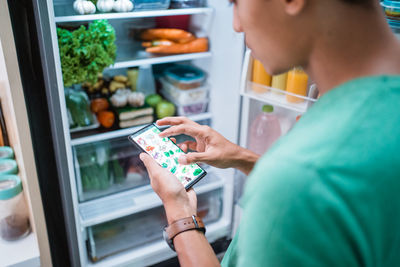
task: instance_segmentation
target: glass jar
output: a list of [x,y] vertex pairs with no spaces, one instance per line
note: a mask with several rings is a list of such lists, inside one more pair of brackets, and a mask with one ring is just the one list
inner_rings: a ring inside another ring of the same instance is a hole
[[22,189],[21,181],[19,177],[15,175],[4,175],[0,177],[0,237],[5,240],[9,241],[13,241],[21,238],[29,234],[30,230],[29,216],[24,197]]
[[[287,80],[286,91],[295,94],[302,96],[306,96],[307,94],[308,82],[308,75],[300,68],[296,68],[290,71],[289,71]],[[291,103],[297,103],[302,102],[305,100],[302,98],[287,94],[286,97],[287,101]]]
[[253,84],[252,88],[254,92],[259,93],[266,93],[270,90],[269,89],[259,85],[269,86],[267,87],[271,86],[271,81],[272,77],[271,75],[267,73],[262,64],[259,60],[254,59],[253,63],[252,78],[252,82],[257,84]]
[[398,0],[385,0],[381,2],[381,4],[388,19],[399,20],[400,20],[400,1]]

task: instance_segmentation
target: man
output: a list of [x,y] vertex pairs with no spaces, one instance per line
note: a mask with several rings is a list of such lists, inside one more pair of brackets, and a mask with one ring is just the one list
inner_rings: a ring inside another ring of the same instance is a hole
[[[253,55],[261,61],[269,73],[278,74],[286,71],[295,66],[302,66],[317,84],[322,96],[287,135],[282,138],[261,158],[249,151],[234,145],[206,126],[201,126],[184,118],[168,118],[158,121],[158,125],[174,125],[160,135],[169,136],[184,133],[195,137],[196,142],[187,142],[180,145],[185,151],[189,148],[197,151],[179,160],[183,163],[205,162],[220,168],[233,167],[250,174],[243,199],[244,212],[240,228],[221,263],[225,266],[400,266],[400,161],[400,48],[399,43],[388,27],[377,0],[237,0],[234,4],[234,27],[236,31],[245,33],[247,45],[252,49]],[[196,213],[196,198],[193,190],[186,192],[173,176],[159,166],[145,153],[140,156],[148,169],[153,188],[163,201],[169,224]],[[187,231],[178,234],[173,240],[180,262],[182,266],[219,266],[217,259],[201,231]]]

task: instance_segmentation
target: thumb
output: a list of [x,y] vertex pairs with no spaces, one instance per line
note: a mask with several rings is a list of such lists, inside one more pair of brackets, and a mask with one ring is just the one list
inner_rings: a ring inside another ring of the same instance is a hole
[[178,159],[180,164],[187,165],[196,162],[202,162],[206,163],[210,157],[204,152],[200,153],[198,152],[192,152],[185,155],[183,155]]
[[151,177],[158,171],[163,168],[151,157],[151,156],[146,153],[141,153],[140,156],[140,158],[144,164],[148,172]]

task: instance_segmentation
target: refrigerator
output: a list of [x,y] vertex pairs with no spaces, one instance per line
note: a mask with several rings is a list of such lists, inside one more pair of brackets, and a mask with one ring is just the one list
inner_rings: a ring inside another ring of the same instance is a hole
[[[57,34],[57,28],[77,29],[82,24],[85,28],[96,20],[105,19],[115,30],[116,62],[104,70],[104,74],[112,76],[127,72],[127,68],[151,65],[154,69],[167,63],[189,64],[206,71],[209,88],[207,107],[202,113],[187,116],[196,122],[209,125],[233,142],[238,141],[241,102],[239,87],[245,46],[243,35],[234,32],[232,28],[232,9],[226,1],[211,0],[199,6],[190,8],[100,13],[80,15],[73,10],[73,0],[32,0],[28,1],[9,1],[1,6],[10,10],[28,113],[46,218],[53,264],[59,266],[150,266],[177,256],[162,239],[162,229],[167,224],[161,201],[151,188],[146,170],[138,157],[140,152],[126,138],[145,125],[109,130],[100,127],[78,131],[70,129],[69,112],[65,95],[68,89],[64,84]],[[204,166],[209,174],[194,186],[198,199],[198,213],[203,219],[207,228],[206,236],[210,243],[231,238],[233,223],[233,214],[235,171],[231,169],[222,170]],[[189,18],[189,31],[200,37],[208,37],[210,49],[206,52],[158,56],[147,54],[130,36],[132,29],[154,25],[156,18],[175,18]],[[93,176],[97,177],[95,184],[88,182]]]
[[[56,27],[75,28],[81,25],[86,26],[96,20],[105,19],[115,28],[117,49],[115,63],[105,69],[104,74],[115,75],[126,72],[127,68],[149,65],[156,67],[168,63],[190,64],[206,71],[209,88],[207,108],[198,114],[188,116],[191,120],[210,126],[231,141],[244,147],[248,146],[252,125],[265,104],[274,105],[274,113],[279,119],[282,135],[289,131],[299,117],[317,101],[318,90],[312,81],[308,82],[306,94],[296,97],[296,103],[287,102],[288,93],[268,86],[255,83],[253,77],[254,60],[250,50],[246,48],[243,34],[235,33],[232,28],[232,8],[227,1],[212,0],[192,8],[101,13],[78,15],[73,9],[73,0],[38,0],[10,1],[2,4],[1,8],[8,8],[11,16],[18,55],[19,64],[32,136],[53,262],[54,266],[148,266],[160,263],[177,255],[169,249],[162,237],[162,228],[167,225],[161,201],[150,187],[147,172],[138,157],[140,152],[128,141],[127,136],[144,126],[139,125],[121,129],[106,130],[98,127],[77,132],[70,129],[70,120],[65,95],[68,88],[64,86]],[[233,237],[240,222],[241,213],[240,200],[247,176],[232,169],[220,169],[204,166],[209,174],[194,187],[198,197],[198,213],[203,219],[207,227],[206,237],[211,244],[223,240],[229,240]],[[207,37],[209,41],[209,51],[197,53],[157,56],[146,53],[132,39],[130,35],[132,26],[154,25],[155,18],[190,18],[189,30],[198,37]],[[98,182],[95,186],[87,182],[93,174],[107,183]],[[117,169],[124,174],[117,182]],[[181,136],[178,141],[187,139]]]

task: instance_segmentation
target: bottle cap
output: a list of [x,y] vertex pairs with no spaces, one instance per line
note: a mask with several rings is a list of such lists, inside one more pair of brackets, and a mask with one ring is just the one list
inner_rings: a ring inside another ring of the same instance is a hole
[[12,198],[22,192],[22,185],[21,181],[19,177],[15,175],[2,175],[4,176],[0,176],[0,200],[6,200]]
[[274,107],[271,105],[263,105],[262,110],[263,112],[270,113],[274,111]]

